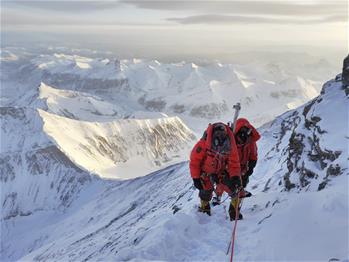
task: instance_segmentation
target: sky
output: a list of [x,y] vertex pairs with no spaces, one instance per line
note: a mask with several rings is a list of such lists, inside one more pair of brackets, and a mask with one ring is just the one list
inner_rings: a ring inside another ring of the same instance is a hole
[[59,1],[3,0],[1,4],[1,22],[2,44],[8,41],[44,42],[49,41],[61,44],[70,43],[90,48],[97,47],[109,49],[125,56],[150,57],[159,57],[164,56],[173,57],[198,56],[214,58],[223,58],[233,53],[252,50],[263,51],[284,51],[291,50],[296,52],[306,51],[324,53],[348,53],[348,5],[346,0],[258,0],[222,1],[212,0],[206,1],[192,0],[178,1],[118,0],[91,1],[87,0],[73,1]]

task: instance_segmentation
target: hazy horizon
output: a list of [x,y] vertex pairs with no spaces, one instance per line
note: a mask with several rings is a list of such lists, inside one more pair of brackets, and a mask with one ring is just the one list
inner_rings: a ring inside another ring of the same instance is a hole
[[348,52],[347,2],[318,0],[296,1],[287,0],[219,1],[214,0],[208,1],[138,1],[130,0],[108,1],[51,1],[14,1],[1,1],[1,45],[5,46],[13,43],[26,45],[52,45],[94,49],[110,51],[121,57],[135,57],[168,60],[216,59],[230,61],[235,53],[248,52],[272,52],[293,53],[305,52],[309,54],[334,60],[332,64],[342,59]]

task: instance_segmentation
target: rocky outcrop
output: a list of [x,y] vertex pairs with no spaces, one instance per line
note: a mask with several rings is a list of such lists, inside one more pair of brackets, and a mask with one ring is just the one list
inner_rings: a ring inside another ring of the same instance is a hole
[[[345,147],[347,138],[346,133],[348,121],[347,112],[347,97],[343,90],[341,81],[331,80],[324,84],[321,95],[299,108],[288,112],[276,119],[271,125],[262,131],[262,139],[260,147],[263,151],[269,148],[266,152],[262,161],[268,161],[271,167],[276,167],[264,171],[275,175],[265,179],[265,191],[270,190],[273,184],[280,186],[283,185],[283,190],[287,191],[294,190],[322,190],[336,177],[347,172],[346,157],[347,148]],[[270,146],[270,140],[273,140],[273,146]],[[268,141],[265,145],[263,141]]]
[[349,85],[349,54],[344,60],[343,62],[342,77],[343,86],[346,87],[348,87]]

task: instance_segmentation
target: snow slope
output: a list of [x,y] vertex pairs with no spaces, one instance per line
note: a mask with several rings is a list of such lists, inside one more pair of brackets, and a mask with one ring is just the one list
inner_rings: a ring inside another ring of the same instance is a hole
[[[325,84],[321,95],[305,105],[282,115],[261,131],[263,136],[259,146],[260,159],[248,188],[255,196],[244,200],[242,210],[245,220],[239,221],[235,256],[238,261],[336,261],[348,260],[348,200],[347,137],[346,130],[347,123],[348,89],[344,89],[341,82],[333,80]],[[55,261],[98,260],[137,261],[142,260],[227,261],[226,251],[233,225],[227,218],[228,200],[221,205],[213,208],[211,217],[196,212],[199,200],[190,177],[187,162],[183,162],[139,178],[122,181],[98,179],[85,186],[77,198],[64,211],[57,209],[34,213],[27,216],[16,216],[2,220],[1,261],[21,260],[30,261],[50,260]],[[45,130],[58,146],[76,142],[60,133],[53,133],[53,126],[61,125],[62,130],[78,128],[87,132],[104,132],[103,123],[87,123],[57,116],[43,111],[39,111]]]
[[111,122],[95,123],[74,120],[49,113],[39,109],[39,114],[43,118],[44,124],[44,130],[55,144],[75,163],[90,172],[95,173],[102,177],[125,178],[137,177],[141,174],[146,174],[156,170],[163,166],[185,159],[195,141],[195,136],[190,129],[187,128],[181,120],[177,117],[145,120],[129,119],[124,119]]
[[[222,205],[213,208],[211,217],[196,212],[198,200],[197,192],[193,189],[186,162],[145,177],[108,187],[105,191],[94,194],[94,199],[78,208],[74,213],[70,213],[61,220],[38,230],[38,237],[43,235],[47,236],[45,243],[39,248],[26,255],[22,260],[50,260],[55,261],[70,260],[96,260],[137,261],[141,260],[188,261],[227,261],[226,251],[231,234],[232,224],[227,218],[228,200]],[[338,185],[319,192],[308,192],[300,194],[254,192],[255,196],[243,202],[244,221],[239,221],[235,256],[237,261],[278,261],[282,260],[293,261],[297,260],[308,261],[327,261],[334,258],[339,260],[348,258],[348,238],[346,232],[348,228],[346,177],[342,176],[337,179]]]
[[7,107],[0,108],[1,122],[1,143],[0,166],[1,198],[1,220],[10,220],[15,217],[28,216],[38,211],[59,210],[63,210],[69,207],[80,191],[83,186],[92,182],[94,178],[91,175],[74,165],[69,158],[60,151],[48,138],[42,131],[43,122],[38,113],[32,109]]

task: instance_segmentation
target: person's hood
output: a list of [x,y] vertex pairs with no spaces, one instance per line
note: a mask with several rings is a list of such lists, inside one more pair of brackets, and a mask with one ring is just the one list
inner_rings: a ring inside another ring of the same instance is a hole
[[237,119],[235,128],[234,132],[234,136],[242,127],[246,127],[252,130],[252,140],[254,141],[258,141],[260,138],[261,137],[258,131],[251,125],[247,119],[243,118],[238,118],[240,119]]
[[209,125],[205,132],[205,139],[204,139],[206,144],[206,148],[211,148],[212,146],[213,132],[214,126],[219,124],[220,125],[224,125],[227,136],[229,136],[231,140],[234,138],[233,132],[231,130],[226,124],[218,122],[219,123],[209,124]]

